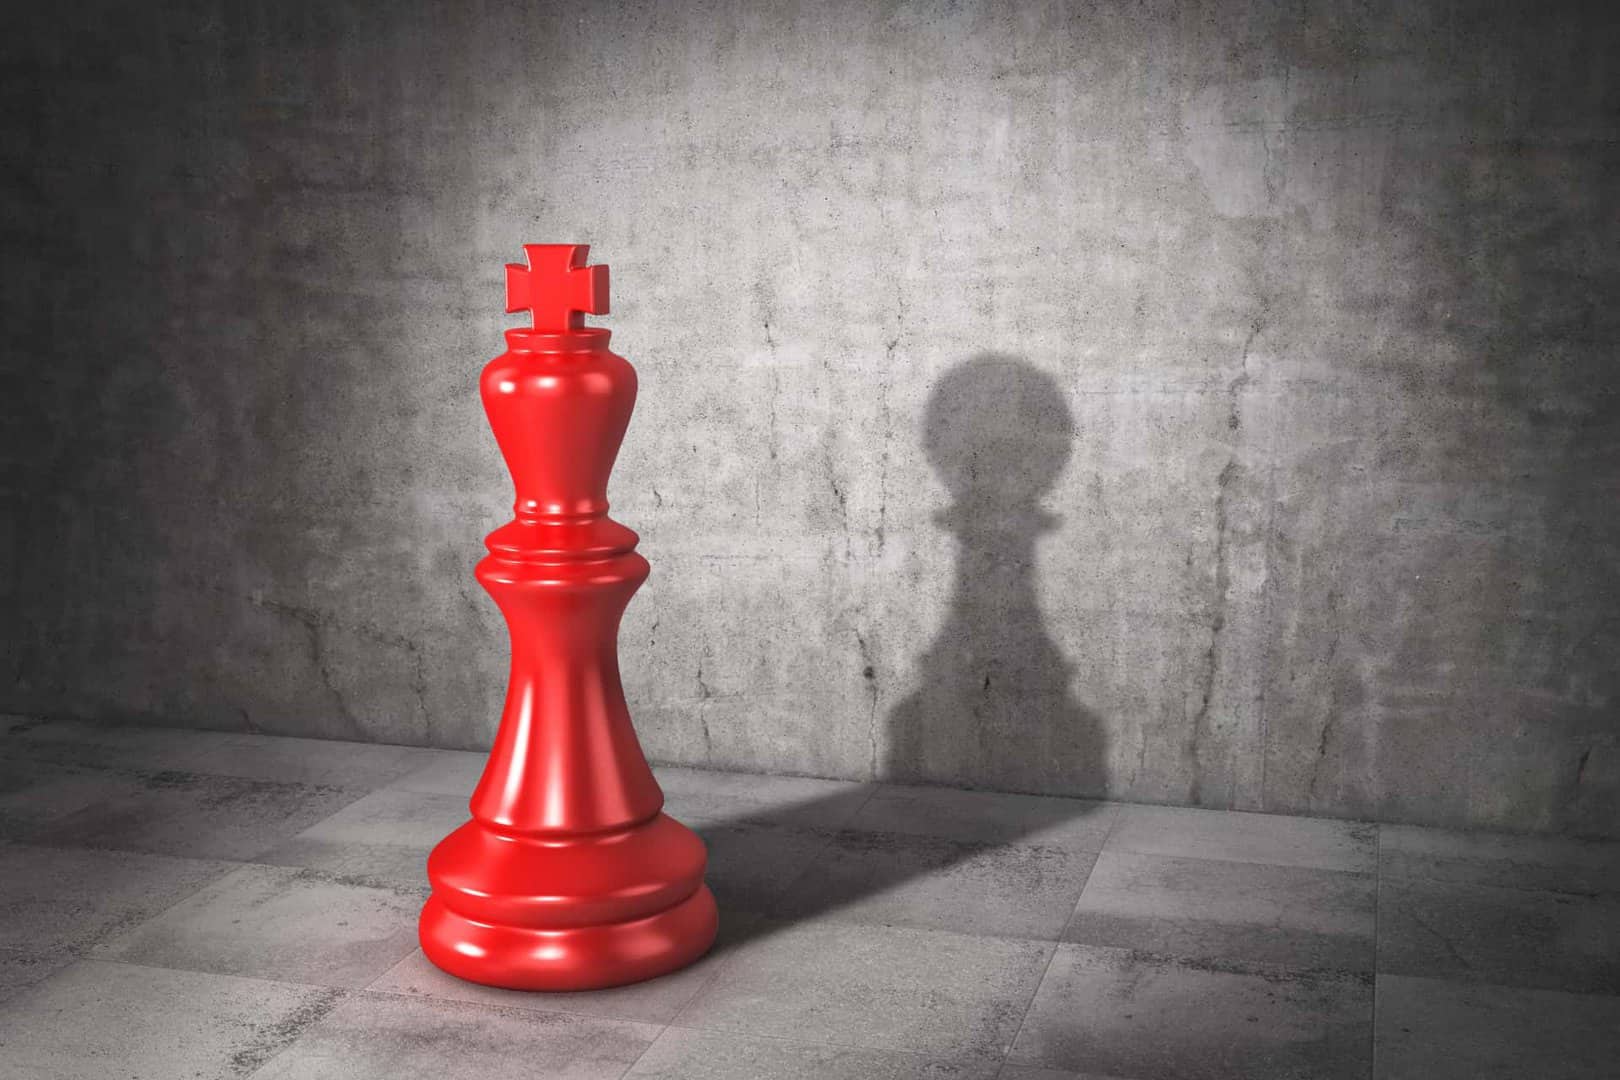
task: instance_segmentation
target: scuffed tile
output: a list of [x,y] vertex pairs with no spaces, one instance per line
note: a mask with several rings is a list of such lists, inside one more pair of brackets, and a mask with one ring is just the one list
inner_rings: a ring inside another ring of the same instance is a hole
[[1588,894],[1620,894],[1620,842],[1478,832],[1465,832],[1399,825],[1380,825],[1380,872],[1383,876]]
[[409,890],[396,891],[328,879],[312,871],[250,865],[237,870],[142,925],[94,949],[96,957],[150,965],[333,986],[356,987],[365,986],[408,954],[416,946],[416,921],[425,893]]
[[1252,813],[1152,806],[1122,805],[1104,850],[1165,856],[1307,867],[1365,873],[1374,871],[1376,860],[1376,828],[1368,824]]
[[1067,941],[1193,958],[1251,960],[1306,968],[1373,969],[1376,890],[1373,876],[1305,867],[1202,860],[1105,852],[1099,858],[1063,937]]
[[827,921],[795,925],[765,924],[676,1018],[677,1026],[914,1053],[956,1063],[998,1059],[1006,1050],[1053,946],[1037,942],[971,937],[940,932]]
[[997,1067],[994,1062],[943,1062],[912,1054],[812,1044],[781,1039],[769,1039],[669,1027],[626,1075],[626,1080],[760,1080],[763,1076],[776,1080],[995,1080]]
[[1586,995],[1380,974],[1378,980],[1376,1034],[1377,1046],[1375,1080],[1524,1080],[1611,1080],[1620,1062],[1620,997]]
[[0,839],[19,839],[38,833],[48,826],[109,797],[140,789],[140,781],[136,775],[63,765],[21,757],[0,758]]
[[1431,881],[1385,879],[1379,887],[1378,969],[1381,973],[1433,977],[1580,992],[1620,993],[1620,900],[1577,897],[1559,893]]
[[133,779],[98,801],[26,836],[27,841],[37,844],[137,851],[201,858],[250,860],[360,797],[361,791],[183,772],[132,773]]
[[778,900],[772,913],[785,919],[827,916],[840,920],[1014,938],[1056,940],[1072,912],[1096,855],[1051,847],[955,842],[931,837],[846,831],[817,859],[813,871],[791,884]]
[[618,1080],[660,1032],[656,1026],[625,1021],[417,999],[384,994],[361,993],[350,998],[257,1073],[256,1080],[388,1080],[409,1077],[479,1080],[532,1080],[537,1077],[554,1077],[560,1080]]
[[12,734],[7,744],[17,755],[87,767],[158,772],[186,772],[316,786],[341,786],[364,790],[378,787],[427,765],[437,751],[397,745],[81,721],[61,720],[28,725]]
[[120,1080],[173,1080],[180,1077],[246,1076],[283,1049],[330,1010],[342,995],[337,991],[248,978],[81,960],[17,996],[0,1011],[0,1074],[33,1080],[89,1080],[100,1076]]
[[230,872],[234,864],[137,853],[15,846],[0,846],[0,947],[24,949],[42,953],[78,950],[144,921]]
[[1007,1064],[998,1075],[997,1080],[1136,1080],[1131,1078],[1090,1073],[1082,1073],[1065,1070]]
[[816,859],[832,842],[834,834],[817,830],[768,825],[737,825],[696,822],[693,826],[706,845],[709,857],[705,878],[722,909],[761,913],[770,911],[776,900]]
[[427,888],[426,861],[433,846],[469,819],[464,798],[397,789],[385,789],[370,794],[346,806],[255,860],[261,863],[307,867],[352,880],[398,884],[418,888]]
[[[7,1000],[73,962],[73,954],[62,950],[40,951],[0,947],[0,1002]],[[0,1063],[4,1054],[0,1053]]]
[[481,777],[489,756],[483,752],[435,750],[425,764],[388,784],[388,788],[459,797],[464,804],[469,800]]
[[1119,949],[1061,945],[1038,991],[1009,1059],[1013,1063],[1144,1080],[1279,1080],[1308,1076],[1316,1080],[1363,1080],[1371,1066],[1372,978],[1354,973],[1300,972],[1272,965],[1180,960]]
[[456,978],[435,967],[418,949],[371,984],[367,989],[416,997],[544,1011],[554,1011],[663,1024],[673,1018],[734,951],[733,941],[745,936],[756,918],[722,911],[719,938],[708,954],[687,968],[644,982],[597,991],[532,993],[485,986]]
[[880,785],[847,827],[854,829],[915,834],[960,841],[998,844],[1019,843],[1089,852],[1100,851],[1114,821],[1118,805],[1089,800],[914,786]]
[[872,786],[855,782],[798,777],[726,772],[670,766],[655,767],[654,774],[665,795],[664,812],[681,821],[743,826],[778,825],[830,829],[839,827],[851,819],[871,795]]

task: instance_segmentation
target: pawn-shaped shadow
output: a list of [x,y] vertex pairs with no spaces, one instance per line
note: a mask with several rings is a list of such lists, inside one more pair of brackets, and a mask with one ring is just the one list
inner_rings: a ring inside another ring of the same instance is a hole
[[[935,903],[967,863],[988,866],[995,850],[1093,818],[1106,826],[1112,807],[1085,800],[974,799],[888,786],[878,780],[1081,796],[1105,792],[1104,741],[1097,718],[1069,692],[1071,667],[1046,630],[1035,575],[1036,542],[1059,522],[1040,505],[1068,463],[1074,431],[1064,396],[1054,379],[1016,358],[986,353],[956,367],[936,386],[924,418],[924,448],[953,500],[936,518],[957,540],[952,599],[944,625],[919,661],[915,691],[888,713],[883,766],[874,782],[795,802],[764,799],[756,812],[693,822],[710,848],[709,880],[722,908],[721,953],[803,921],[831,917],[1016,936],[986,910],[962,924]],[[1086,877],[1075,878],[1046,934],[1055,936]],[[881,912],[861,909],[880,896],[900,901]],[[907,914],[905,897],[918,900]]]
[[924,428],[924,449],[953,501],[935,519],[957,539],[953,592],[946,621],[920,663],[916,691],[894,708],[889,717],[885,775],[892,779],[1061,795],[1101,795],[1106,787],[1103,737],[1098,720],[1071,692],[1072,668],[1048,632],[1037,589],[1036,542],[1061,522],[1041,504],[1066,467],[1072,452],[1075,426],[1061,389],[1051,376],[1016,358],[985,353],[954,368],[936,387],[928,404]]

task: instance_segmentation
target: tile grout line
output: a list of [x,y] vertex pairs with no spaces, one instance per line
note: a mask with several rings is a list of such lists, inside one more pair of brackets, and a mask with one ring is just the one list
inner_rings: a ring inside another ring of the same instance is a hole
[[1010,1055],[1032,1012],[1035,999],[1048,976],[1058,950],[1064,942],[1063,935],[1078,909],[1095,868],[1110,840],[1121,812],[1121,804],[1113,804],[1113,813],[1107,830],[1068,917],[1061,928],[1039,978],[1036,982],[1019,1023],[1007,1045],[996,1073],[997,1080],[1002,1076],[1010,1061]]
[[1380,939],[1379,928],[1381,901],[1382,861],[1381,857],[1383,825],[1375,823],[1374,908],[1371,1020],[1370,1027],[1369,1079],[1376,1080],[1377,1075],[1378,1043],[1378,999]]
[[816,826],[806,826],[804,830],[818,833],[825,832],[826,838],[812,856],[806,860],[799,874],[789,878],[763,906],[767,910],[757,913],[759,917],[773,919],[777,918],[777,906],[783,898],[790,895],[794,885],[808,876],[811,872],[838,844],[841,834],[854,831],[850,826],[875,794],[878,785],[874,783],[869,786],[861,803],[836,825],[824,828]]
[[[695,989],[665,1023],[663,1031],[667,1031],[670,1026],[674,1026],[691,1005],[699,998],[734,961],[735,956],[727,957],[716,964],[714,969]],[[874,781],[868,788],[865,796],[845,820],[844,824],[854,820],[875,794],[879,784]],[[833,841],[830,837],[827,842],[806,864],[804,871],[794,877],[782,891],[783,895],[792,884],[801,878],[832,845]],[[762,913],[751,913],[756,920],[764,920],[768,917]],[[770,902],[774,905],[776,897]]]
[[781,1043],[790,1046],[824,1048],[876,1055],[891,1055],[915,1059],[922,1062],[931,1063],[972,1060],[947,1054],[938,1055],[918,1050],[802,1038],[755,1031],[740,1027],[725,1027],[679,1024],[672,1021],[665,1028],[701,1035],[720,1035],[745,1040]]

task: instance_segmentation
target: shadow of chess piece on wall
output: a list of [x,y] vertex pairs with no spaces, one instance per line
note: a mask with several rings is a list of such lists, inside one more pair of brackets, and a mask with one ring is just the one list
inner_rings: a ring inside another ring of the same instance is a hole
[[946,621],[918,664],[917,689],[889,713],[885,778],[1048,794],[1101,796],[1106,793],[1105,739],[1098,718],[1071,693],[1072,667],[1049,634],[1036,585],[1037,541],[1062,521],[1041,503],[1063,472],[1073,451],[1074,423],[1061,388],[1051,376],[1017,358],[987,352],[952,368],[931,393],[924,420],[924,445],[930,461],[953,500],[935,519],[957,539],[953,593]]

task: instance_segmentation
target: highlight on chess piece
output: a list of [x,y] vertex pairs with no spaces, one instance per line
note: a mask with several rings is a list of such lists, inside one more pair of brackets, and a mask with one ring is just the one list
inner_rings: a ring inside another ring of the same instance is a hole
[[633,366],[607,349],[610,330],[584,326],[583,315],[608,311],[608,266],[585,266],[588,245],[524,245],[529,266],[507,265],[508,312],[531,310],[534,326],[506,330],[508,350],[483,369],[481,399],[516,488],[515,519],[493,532],[475,575],[499,606],[510,628],[512,668],[504,710],[489,761],[470,802],[471,820],[438,844],[427,862],[432,891],[418,927],[424,953],[439,968],[470,981],[519,990],[584,990],[635,982],[672,971],[697,959],[711,946],[717,930],[717,907],[704,881],[705,845],[692,831],[662,813],[663,797],[633,731],[620,682],[616,638],[623,610],[650,570],[633,531],[607,517],[606,485],[634,405],[637,383]]

